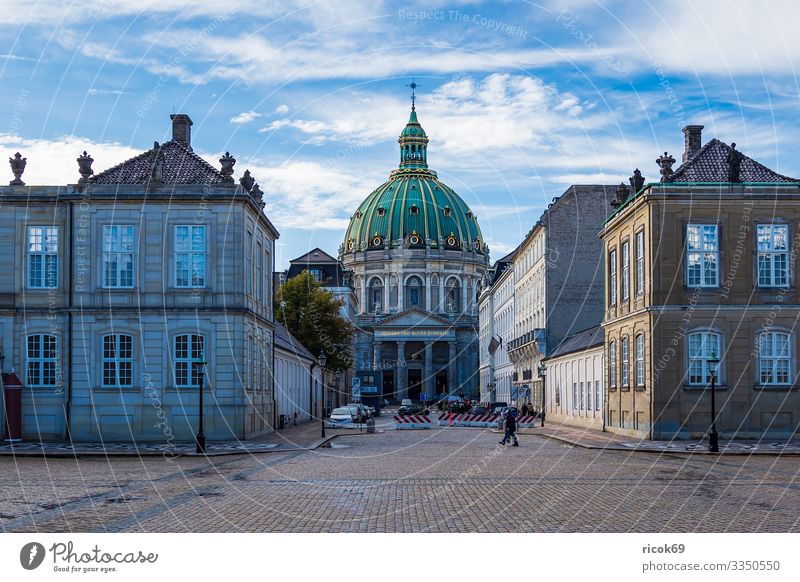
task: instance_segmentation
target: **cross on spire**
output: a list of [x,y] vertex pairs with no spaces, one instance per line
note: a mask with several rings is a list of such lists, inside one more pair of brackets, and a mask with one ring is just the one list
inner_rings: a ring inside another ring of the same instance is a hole
[[404,85],[411,88],[412,92],[411,96],[412,102],[412,111],[416,110],[415,109],[415,89],[421,85],[417,84],[414,77],[412,77],[412,81],[410,84]]

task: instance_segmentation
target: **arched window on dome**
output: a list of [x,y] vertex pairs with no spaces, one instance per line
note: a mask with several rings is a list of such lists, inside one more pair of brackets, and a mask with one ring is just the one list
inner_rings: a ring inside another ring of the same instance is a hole
[[375,276],[370,282],[368,293],[369,293],[369,297],[368,304],[370,313],[380,314],[383,310],[383,283],[381,279]]
[[461,310],[460,301],[460,288],[458,278],[452,277],[446,282],[445,299],[445,311],[448,313],[457,313]]
[[425,309],[424,285],[421,279],[415,275],[406,280],[405,289],[405,295],[404,299],[406,307],[414,306]]

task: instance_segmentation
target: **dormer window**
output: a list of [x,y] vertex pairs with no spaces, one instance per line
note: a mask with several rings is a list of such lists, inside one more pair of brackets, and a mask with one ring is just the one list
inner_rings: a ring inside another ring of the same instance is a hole
[[377,212],[378,216],[384,216],[386,212],[386,209],[382,207],[377,208]]
[[356,219],[359,219],[361,217],[361,213],[360,211],[356,211],[355,216]]
[[448,247],[455,247],[459,244],[456,238],[452,232],[446,239],[445,241]]
[[418,245],[422,242],[421,239],[415,230],[411,235],[408,240],[411,246],[412,245]]
[[376,233],[372,240],[372,245],[375,247],[382,247],[383,245],[383,238]]
[[415,206],[417,205],[412,205],[409,210],[411,215],[417,215],[419,212],[419,207]]
[[473,217],[473,213],[470,211],[468,211],[467,215],[468,219],[472,219]]
[[444,206],[443,211],[444,216],[448,217],[451,215],[451,211],[449,207],[445,207]]

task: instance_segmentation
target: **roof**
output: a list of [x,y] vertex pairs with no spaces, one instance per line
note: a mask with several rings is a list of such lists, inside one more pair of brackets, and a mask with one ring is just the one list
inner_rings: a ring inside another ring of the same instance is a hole
[[162,183],[167,184],[218,184],[224,182],[224,177],[219,171],[183,144],[172,140],[162,144],[155,143],[153,148],[95,175],[91,181],[95,184],[148,184],[151,180],[153,160],[159,149],[163,157],[163,170]]
[[[733,147],[715,138],[706,143],[689,161],[682,164],[673,174],[670,178],[670,182],[697,182],[728,183],[728,167],[727,158]],[[756,182],[769,183],[794,182],[800,181],[780,174],[747,156],[743,155],[740,167],[740,181],[750,183]]]
[[281,348],[300,357],[312,360],[315,364],[317,361],[316,357],[312,355],[310,351],[301,343],[281,324],[275,320],[275,348]]
[[604,333],[601,325],[597,325],[587,329],[566,337],[546,359],[551,359],[599,346],[604,343]]
[[339,261],[318,247],[299,257],[289,261],[290,263],[319,263],[323,262],[338,263]]

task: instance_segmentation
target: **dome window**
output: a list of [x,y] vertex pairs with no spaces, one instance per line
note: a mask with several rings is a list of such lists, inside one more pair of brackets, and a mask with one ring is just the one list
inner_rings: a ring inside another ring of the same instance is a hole
[[414,204],[414,205],[411,206],[409,210],[410,214],[415,215],[417,215],[419,212],[419,207]]
[[355,244],[354,239],[350,239],[347,244],[347,247],[349,251],[353,251],[355,247]]
[[361,217],[361,213],[360,211],[356,211],[355,216],[356,219],[359,219]]
[[408,240],[411,246],[412,245],[417,245],[421,244],[422,241],[418,234],[414,230]]
[[384,216],[386,212],[386,209],[382,207],[377,208],[377,212],[378,216]]
[[373,238],[372,241],[372,245],[375,247],[382,247],[383,245],[383,238],[379,235],[376,233]]
[[468,219],[472,219],[473,217],[473,213],[470,211],[468,211],[467,215]]
[[449,207],[445,207],[444,206],[443,211],[444,216],[448,217],[451,215],[451,211]]
[[451,233],[445,240],[447,246],[451,247],[455,247],[458,246],[458,241],[452,232]]

